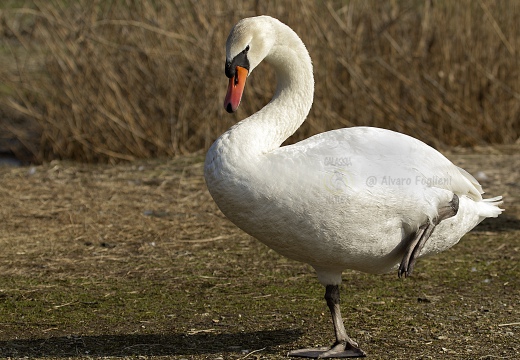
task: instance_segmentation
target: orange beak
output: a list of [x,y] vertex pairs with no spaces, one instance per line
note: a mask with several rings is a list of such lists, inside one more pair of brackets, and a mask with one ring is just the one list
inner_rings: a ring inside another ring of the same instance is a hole
[[241,98],[243,93],[248,72],[246,68],[239,66],[237,66],[235,70],[235,75],[229,79],[229,83],[227,93],[224,102],[224,107],[227,112],[231,113],[236,111],[240,104]]

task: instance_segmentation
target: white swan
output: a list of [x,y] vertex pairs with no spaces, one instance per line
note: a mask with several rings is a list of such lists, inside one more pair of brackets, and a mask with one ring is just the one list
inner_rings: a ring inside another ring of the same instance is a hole
[[205,164],[205,177],[208,189],[221,211],[236,225],[284,256],[310,264],[316,270],[319,281],[326,287],[326,299],[333,319],[336,341],[331,348],[296,350],[289,355],[308,357],[349,357],[364,356],[364,352],[346,335],[339,308],[339,289],[342,271],[348,268],[370,273],[382,273],[397,269],[399,276],[409,276],[418,256],[441,252],[456,244],[462,236],[486,217],[497,217],[500,213],[501,197],[483,200],[481,187],[473,177],[453,164],[440,153],[418,140],[402,134],[378,128],[358,127],[325,132],[290,146],[279,147],[304,121],[313,103],[314,83],[311,59],[302,41],[288,26],[267,15],[242,20],[235,25],[227,39],[225,73],[230,79],[224,106],[230,113],[238,108],[246,78],[263,59],[274,67],[278,83],[273,99],[261,110],[235,125],[216,140],[207,153]]

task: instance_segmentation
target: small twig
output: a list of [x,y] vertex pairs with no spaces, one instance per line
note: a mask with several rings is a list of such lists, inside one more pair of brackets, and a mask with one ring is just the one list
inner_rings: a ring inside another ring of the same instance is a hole
[[266,349],[266,347],[263,347],[265,348],[255,350],[250,352],[245,356],[239,359],[242,360],[246,358],[252,354],[258,352],[262,351]]
[[175,241],[186,243],[202,243],[209,242],[226,239],[230,238],[230,236],[221,235],[219,236],[210,238],[195,240],[177,240]]
[[56,327],[53,327],[46,329],[41,332],[45,333],[53,330],[57,330],[60,328]]
[[263,295],[251,297],[254,299],[257,299],[270,297],[273,295],[271,294],[266,294],[268,295]]
[[62,307],[69,306],[74,304],[78,301],[72,301],[70,302],[58,305],[53,306],[54,309],[58,309]]
[[510,323],[498,324],[498,327],[513,326],[520,325],[520,322],[513,322],[515,323]]
[[189,335],[195,335],[201,333],[212,333],[216,331],[216,329],[212,328],[208,329],[196,330],[194,329],[190,330],[186,333]]

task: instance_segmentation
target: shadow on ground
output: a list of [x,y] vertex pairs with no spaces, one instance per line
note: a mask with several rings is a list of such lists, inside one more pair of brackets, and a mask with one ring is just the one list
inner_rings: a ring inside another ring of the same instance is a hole
[[520,230],[520,219],[517,218],[506,213],[502,213],[499,217],[495,218],[489,218],[484,220],[476,227],[475,227],[474,231],[491,231],[495,232],[514,231]]
[[302,333],[298,330],[284,329],[278,330],[234,333],[228,334],[197,334],[193,335],[183,334],[161,335],[154,334],[146,335],[133,334],[123,335],[73,336],[54,337],[35,339],[19,339],[0,342],[0,357],[30,358],[37,357],[56,357],[89,356],[99,357],[150,356],[210,354],[215,353],[249,351],[264,348],[268,351],[270,347],[292,342],[298,339]]

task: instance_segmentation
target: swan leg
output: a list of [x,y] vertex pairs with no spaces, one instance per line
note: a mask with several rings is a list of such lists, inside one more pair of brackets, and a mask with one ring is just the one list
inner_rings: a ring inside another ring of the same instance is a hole
[[325,299],[330,310],[335,331],[336,341],[331,347],[326,347],[311,349],[306,349],[296,350],[289,353],[288,356],[296,357],[315,358],[348,358],[365,357],[366,355],[358,346],[358,344],[348,337],[343,322],[340,309],[340,294],[338,285],[327,285],[326,290]]
[[446,206],[439,208],[438,216],[432,220],[433,221],[422,225],[414,235],[407,247],[398,271],[398,278],[410,276],[420,253],[426,242],[429,239],[435,228],[440,222],[457,214],[459,205],[459,200],[458,196],[454,194],[453,198]]
[[399,268],[398,273],[398,277],[400,278],[404,276],[405,278],[411,275],[416,261],[422,249],[427,241],[431,235],[436,225],[428,223],[421,226],[416,233],[410,243],[409,243],[402,261]]

